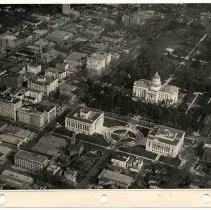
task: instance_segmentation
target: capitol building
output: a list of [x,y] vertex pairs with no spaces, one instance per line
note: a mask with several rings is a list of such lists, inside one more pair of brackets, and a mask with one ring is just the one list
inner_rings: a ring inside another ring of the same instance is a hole
[[164,102],[167,104],[172,104],[177,103],[178,99],[178,94],[179,92],[177,87],[176,86],[168,85],[164,86],[162,85],[160,76],[159,75],[157,71],[156,74],[153,76],[151,81],[149,80],[140,79],[140,80],[134,82],[133,91],[133,95],[137,98],[143,100],[147,102],[153,103]]

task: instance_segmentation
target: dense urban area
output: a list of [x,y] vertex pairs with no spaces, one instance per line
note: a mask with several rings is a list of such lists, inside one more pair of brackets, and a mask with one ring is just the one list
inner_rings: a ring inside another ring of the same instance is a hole
[[211,188],[211,4],[161,4],[67,5],[0,5],[0,171],[0,189],[173,189],[177,188],[186,189]]

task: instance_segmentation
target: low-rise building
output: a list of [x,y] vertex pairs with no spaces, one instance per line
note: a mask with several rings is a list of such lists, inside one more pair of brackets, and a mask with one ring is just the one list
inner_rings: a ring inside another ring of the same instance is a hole
[[62,181],[70,185],[74,185],[73,186],[77,184],[77,180],[76,180],[78,173],[78,171],[76,170],[65,170],[62,177]]
[[61,175],[62,171],[61,167],[55,164],[49,164],[49,165],[46,170],[48,174],[48,175],[53,176],[57,176]]
[[156,125],[149,133],[147,139],[146,146],[146,150],[151,152],[159,154],[165,156],[176,157],[181,149],[183,145],[185,133],[184,131],[168,127],[159,125]]
[[82,66],[86,63],[86,59],[88,55],[84,53],[74,52],[71,53],[71,54],[64,59],[64,63],[74,66]]
[[63,79],[67,77],[67,71],[64,69],[59,69],[51,67],[50,67],[46,69],[45,73],[45,77],[49,77],[54,79],[58,79],[58,81],[62,81]]
[[128,167],[128,163],[130,159],[130,156],[128,155],[123,155],[125,156],[121,155],[116,155],[111,158],[112,165],[119,167],[121,167],[126,169]]
[[17,110],[17,121],[22,122],[26,124],[40,128],[48,124],[53,121],[56,117],[56,106],[46,106],[39,104],[38,105],[30,106],[24,106]]
[[105,169],[100,173],[100,175],[98,177],[99,181],[99,184],[102,185],[106,184],[106,185],[110,184],[118,187],[125,188],[127,189],[133,182],[134,181],[133,177],[128,176],[120,173],[120,172],[113,171]]
[[21,106],[22,108],[22,100],[15,98],[10,97],[8,96],[4,96],[6,97],[1,97],[0,100],[0,115],[4,117],[10,118],[14,120],[16,120],[16,114],[17,108],[18,110]]
[[28,88],[30,88],[30,89],[39,91],[43,92],[44,95],[49,95],[50,93],[51,92],[56,90],[58,86],[58,79],[56,79],[45,77],[35,77],[37,78],[30,79],[28,82]]
[[143,163],[143,159],[139,157],[138,157],[134,158],[134,160],[132,162],[132,163],[129,168],[130,171],[137,172],[137,173],[142,169]]
[[204,150],[202,158],[202,162],[206,164],[210,164],[211,162],[211,144],[207,144],[207,142],[204,146]]
[[24,189],[28,188],[34,183],[34,179],[32,177],[25,175],[24,175],[20,173],[9,170],[4,170],[0,176],[0,180],[10,187],[20,189]]
[[139,80],[134,82],[133,91],[134,96],[139,99],[143,100],[147,102],[154,103],[163,102],[167,104],[174,104],[178,102],[178,97],[179,91],[178,87],[170,85],[165,85],[161,84],[161,79],[158,73],[156,72],[151,81],[142,79]]
[[14,148],[19,149],[21,145],[33,139],[34,137],[34,133],[28,130],[25,130],[21,128],[10,125],[4,129],[0,135],[0,141],[9,146],[16,147]]
[[69,130],[74,131],[77,133],[83,133],[88,135],[92,135],[94,133],[101,133],[103,128],[104,117],[104,113],[101,111],[94,109],[86,107],[80,106],[78,106],[75,110],[70,113],[65,119],[65,128],[67,128]]
[[52,41],[58,43],[69,39],[73,37],[73,34],[69,32],[60,30],[55,30],[46,37],[47,40]]
[[22,150],[19,150],[14,156],[14,158],[15,166],[27,169],[28,170],[31,172],[35,172],[40,171],[47,167],[49,161],[48,158],[42,155],[37,154],[30,152]]

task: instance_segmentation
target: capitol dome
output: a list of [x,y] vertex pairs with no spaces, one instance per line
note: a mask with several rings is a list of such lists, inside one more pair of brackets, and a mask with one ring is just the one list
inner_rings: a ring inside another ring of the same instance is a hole
[[150,89],[155,91],[159,91],[161,87],[161,79],[157,71],[156,74],[152,77]]

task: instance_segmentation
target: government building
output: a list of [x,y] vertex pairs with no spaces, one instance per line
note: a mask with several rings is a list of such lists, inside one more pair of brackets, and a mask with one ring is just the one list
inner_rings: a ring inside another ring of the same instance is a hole
[[74,131],[77,133],[83,133],[87,135],[91,135],[94,133],[101,133],[102,129],[103,129],[104,117],[104,113],[101,111],[94,109],[82,106],[79,106],[65,118],[65,128],[69,130]]
[[149,133],[147,139],[146,146],[146,150],[151,152],[159,154],[164,156],[175,157],[177,156],[179,152],[182,147],[184,139],[185,133],[184,131],[168,127],[159,125],[156,125]]
[[151,81],[142,79],[139,80],[134,82],[133,91],[133,95],[137,98],[143,100],[147,102],[154,103],[164,102],[167,104],[172,104],[177,103],[178,99],[178,94],[179,92],[177,87],[175,86],[169,85],[163,86],[161,82],[161,79],[158,73],[156,72]]

